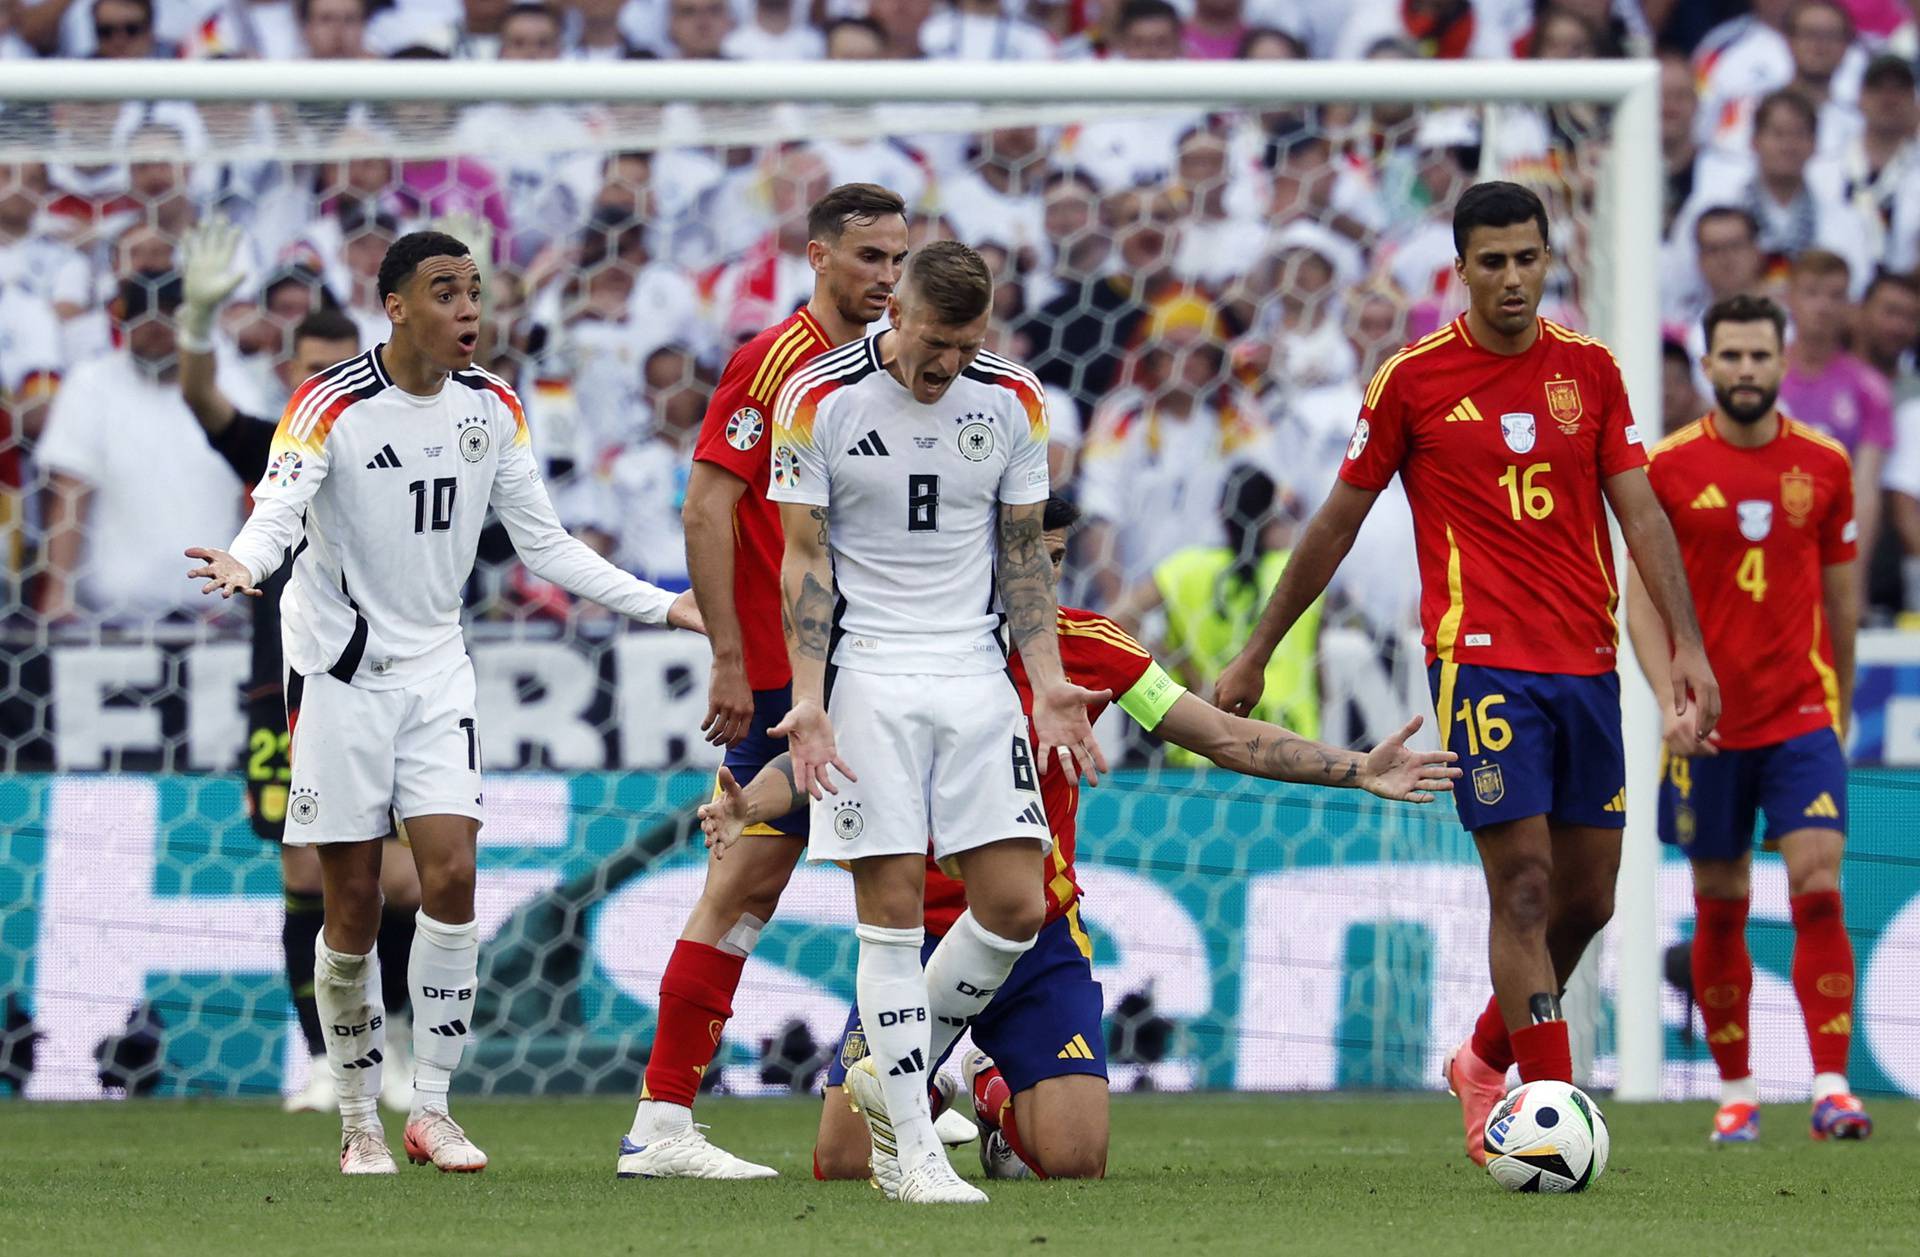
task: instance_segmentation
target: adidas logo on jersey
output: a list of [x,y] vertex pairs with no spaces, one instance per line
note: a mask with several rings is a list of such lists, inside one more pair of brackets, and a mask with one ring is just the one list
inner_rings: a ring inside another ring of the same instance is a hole
[[1817,1033],[1831,1035],[1850,1035],[1852,1030],[1850,1014],[1843,1013],[1830,1020],[1818,1027]]
[[1736,1023],[1728,1023],[1711,1034],[1708,1038],[1709,1043],[1716,1045],[1723,1045],[1740,1042],[1747,1037],[1742,1027]]
[[401,461],[391,445],[387,444],[381,450],[366,466],[369,469],[398,469],[402,467]]
[[1470,398],[1463,398],[1446,417],[1446,422],[1483,422],[1483,416],[1478,410]]
[[926,1068],[923,1052],[916,1047],[909,1055],[898,1060],[889,1071],[889,1075],[897,1077],[919,1072],[924,1072]]
[[1094,1059],[1094,1054],[1082,1034],[1076,1034],[1057,1054],[1057,1059],[1069,1059],[1090,1060]]
[[1711,509],[1724,508],[1728,505],[1728,501],[1716,484],[1709,484],[1691,503],[1692,509]]
[[462,1019],[456,1019],[450,1022],[430,1028],[430,1033],[436,1035],[444,1037],[456,1037],[466,1034],[468,1028]]
[[1028,805],[1016,818],[1014,823],[1022,825],[1046,825],[1046,820],[1043,808],[1037,801]]
[[877,431],[871,430],[855,445],[846,452],[851,456],[888,456],[889,452]]
[[1837,805],[1830,792],[1823,791],[1803,812],[1803,816],[1817,818],[1838,819],[1840,814]]

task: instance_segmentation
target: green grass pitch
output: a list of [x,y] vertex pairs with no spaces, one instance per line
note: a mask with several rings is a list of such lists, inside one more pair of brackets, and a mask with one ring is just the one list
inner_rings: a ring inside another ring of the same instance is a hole
[[[818,1102],[713,1100],[700,1109],[722,1146],[781,1169],[779,1182],[743,1184],[614,1180],[614,1149],[632,1111],[620,1098],[458,1102],[457,1111],[494,1163],[482,1176],[446,1176],[402,1163],[399,1179],[345,1181],[337,1174],[335,1118],[283,1115],[268,1104],[170,1101],[72,1106],[0,1105],[0,1253],[44,1256],[402,1254],[408,1257],[725,1254],[729,1257],[935,1253],[1022,1254],[1325,1253],[1352,1257],[1551,1252],[1809,1257],[1920,1251],[1920,1105],[1880,1102],[1876,1137],[1863,1145],[1816,1145],[1807,1138],[1803,1105],[1769,1107],[1764,1142],[1751,1148],[1710,1149],[1708,1105],[1606,1106],[1614,1134],[1613,1161],[1601,1183],[1583,1197],[1508,1196],[1460,1154],[1456,1107],[1443,1097],[1211,1097],[1116,1097],[1111,1178],[1101,1183],[990,1183],[991,1204],[976,1209],[891,1205],[864,1184],[816,1184],[808,1169]],[[964,1173],[979,1175],[972,1145],[955,1153]],[[399,1151],[399,1121],[388,1118],[390,1143]]]

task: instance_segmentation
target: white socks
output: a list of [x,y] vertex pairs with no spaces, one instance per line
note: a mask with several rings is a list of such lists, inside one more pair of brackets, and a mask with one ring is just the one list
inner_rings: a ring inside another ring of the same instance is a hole
[[1813,1081],[1812,1098],[1815,1103],[1832,1095],[1851,1093],[1846,1075],[1839,1073],[1816,1073]]
[[929,1066],[931,1062],[927,980],[919,958],[925,930],[889,928],[861,923],[856,929],[859,945],[856,979],[859,1014],[897,1142],[899,1163],[909,1168],[942,1148],[932,1124],[928,1094]]
[[377,1103],[381,1088],[381,1065],[385,1052],[384,1006],[379,970],[373,953],[354,955],[335,952],[327,945],[323,931],[315,938],[315,1000],[325,1039],[327,1061],[335,1083],[344,1128],[378,1128]]
[[409,973],[412,1001],[414,1074],[414,1114],[430,1110],[445,1111],[452,1073],[457,1069],[470,1034],[478,969],[477,927],[474,921],[456,925],[436,921],[421,910],[416,917],[416,930],[410,956]]
[[1758,1104],[1756,1079],[1751,1074],[1744,1078],[1735,1080],[1722,1080],[1720,1102],[1723,1106],[1737,1103]]
[[1033,946],[1035,938],[1016,943],[983,929],[970,910],[962,914],[937,947],[926,965],[925,977],[932,1020],[928,1061],[939,1060],[972,1020],[985,1008],[1021,956]]
[[692,1124],[692,1108],[654,1100],[640,1100],[637,1106],[635,1117],[628,1136],[635,1144],[643,1144],[655,1138],[687,1128]]

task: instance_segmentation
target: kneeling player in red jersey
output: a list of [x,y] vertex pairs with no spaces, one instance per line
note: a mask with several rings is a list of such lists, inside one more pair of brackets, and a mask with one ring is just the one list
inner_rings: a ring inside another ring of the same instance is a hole
[[[1042,769],[1041,792],[1055,841],[1048,868],[1046,925],[972,1026],[976,1049],[962,1064],[982,1131],[981,1160],[990,1177],[1101,1177],[1105,1170],[1108,1141],[1108,1102],[1100,985],[1091,975],[1092,944],[1081,924],[1074,857],[1078,783],[1050,757]],[[1450,752],[1417,752],[1404,746],[1420,718],[1366,755],[1309,741],[1271,724],[1229,715],[1187,692],[1110,619],[1087,611],[1062,607],[1057,628],[1068,680],[1088,690],[1110,690],[1130,717],[1168,742],[1187,748],[1234,772],[1277,780],[1364,789],[1386,798],[1428,803],[1459,775]],[[830,1069],[815,1157],[816,1176],[833,1180],[868,1177],[870,1132],[845,1099],[844,1079],[865,1057],[865,1040],[855,1008]],[[781,755],[743,789],[724,775],[722,797],[701,809],[702,824],[718,859],[746,827],[787,812],[806,797],[793,789],[789,760]],[[930,861],[925,876],[927,955],[966,909],[964,890]],[[1048,501],[1043,522],[1048,553],[1057,578],[1078,510],[1057,496]],[[1032,705],[1025,672],[1016,655],[1010,666],[1025,705]]]
[[[1668,716],[1658,817],[1661,841],[1678,846],[1692,864],[1696,909],[1691,976],[1723,1085],[1712,1140],[1749,1143],[1759,1135],[1758,1095],[1749,1064],[1749,1005],[1754,972],[1745,941],[1756,818],[1765,815],[1765,843],[1785,858],[1795,939],[1791,978],[1803,1011],[1814,1070],[1812,1136],[1819,1139],[1865,1139],[1873,1125],[1846,1081],[1855,973],[1838,884],[1848,802],[1844,738],[1852,697],[1858,589],[1852,471],[1843,446],[1777,410],[1786,315],[1771,300],[1740,295],[1717,303],[1705,314],[1706,369],[1716,408],[1655,447],[1649,476],[1676,532],[1715,674],[1732,679],[1719,729],[1702,743]],[[1671,646],[1641,587],[1629,574],[1630,631],[1642,668],[1659,693],[1668,682]]]

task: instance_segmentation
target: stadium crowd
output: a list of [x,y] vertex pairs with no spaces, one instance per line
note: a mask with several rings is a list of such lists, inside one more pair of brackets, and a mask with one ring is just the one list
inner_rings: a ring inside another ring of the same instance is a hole
[[[1367,379],[1383,359],[1460,308],[1449,212],[1469,182],[1491,173],[1533,185],[1554,210],[1558,264],[1544,312],[1581,328],[1596,266],[1586,237],[1606,120],[1590,108],[1296,107],[1212,115],[1187,110],[964,130],[910,110],[879,110],[865,134],[810,139],[805,113],[769,114],[764,145],[699,144],[699,111],[493,104],[352,106],[25,105],[0,101],[0,512],[16,623],[132,624],[218,615],[181,576],[181,549],[238,528],[246,489],[208,445],[182,395],[174,357],[188,235],[217,216],[240,226],[247,278],[212,329],[220,389],[243,411],[272,416],[288,396],[296,326],[322,308],[342,314],[361,348],[385,338],[374,278],[386,245],[412,225],[454,214],[490,238],[488,365],[517,385],[568,527],[639,576],[685,587],[679,504],[707,397],[730,350],[807,298],[805,208],[832,184],[862,179],[897,189],[915,213],[914,243],[949,235],[982,248],[1000,278],[992,347],[1029,363],[1051,388],[1054,478],[1086,511],[1071,596],[1152,631],[1205,682],[1213,642],[1258,613],[1298,525],[1333,483]],[[1920,95],[1920,1],[1308,0],[587,0],[558,4],[481,0],[0,0],[0,88],[12,58],[763,59],[1573,58],[1657,56],[1661,69],[1663,426],[1678,427],[1707,408],[1698,317],[1715,298],[1750,290],[1780,296],[1794,321],[1784,405],[1852,451],[1872,569],[1870,623],[1920,611]],[[1417,621],[1405,506],[1376,512],[1322,612],[1384,636]],[[502,546],[487,614],[567,618],[565,598],[506,563]],[[230,157],[238,136],[290,158]]]

